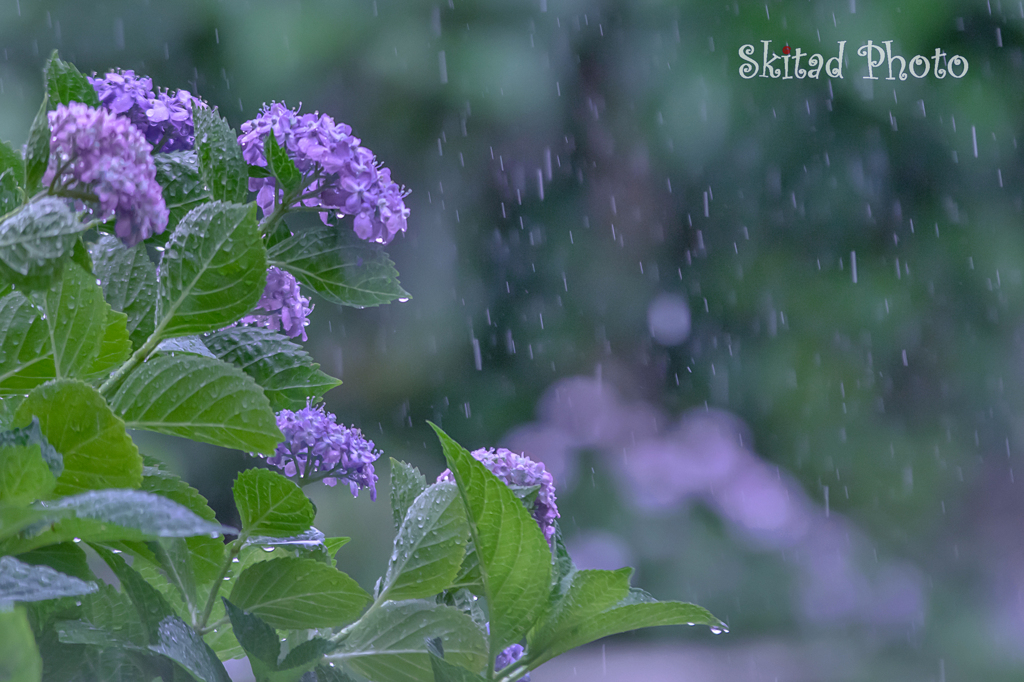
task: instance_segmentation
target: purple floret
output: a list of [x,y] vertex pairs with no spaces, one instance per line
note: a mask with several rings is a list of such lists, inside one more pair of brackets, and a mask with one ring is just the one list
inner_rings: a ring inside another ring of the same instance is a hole
[[[551,474],[546,471],[543,463],[534,461],[525,455],[517,454],[504,448],[477,449],[471,453],[473,457],[484,464],[488,470],[509,486],[525,487],[540,486],[530,510],[531,515],[537,522],[550,545],[555,533],[554,520],[560,516],[556,503],[555,488]],[[454,476],[447,468],[436,480],[454,480]]]
[[151,154],[152,147],[126,117],[119,116],[104,109],[95,109],[73,101],[69,106],[61,104],[47,116],[51,132],[49,164],[42,183],[70,192],[83,192],[95,195],[99,217],[115,216],[114,233],[129,247],[155,234],[162,233],[167,225],[168,213],[160,187],[155,178],[155,167]]
[[89,81],[93,86],[102,105],[114,113],[127,116],[153,146],[156,152],[167,152],[193,149],[194,143],[194,128],[192,114],[194,106],[206,107],[205,102],[193,96],[187,90],[179,90],[172,93],[164,89],[154,93],[152,81],[148,76],[136,76],[132,69],[121,72],[113,71],[102,77],[90,77]]
[[[399,233],[406,230],[409,211],[404,202],[407,191],[392,181],[390,170],[379,166],[372,151],[360,145],[360,139],[352,136],[350,126],[336,122],[330,116],[314,113],[300,114],[281,103],[273,103],[264,107],[257,118],[243,123],[238,141],[242,147],[244,160],[251,165],[267,167],[264,142],[272,131],[276,141],[285,150],[304,178],[301,199],[294,205],[329,209],[319,214],[326,224],[331,213],[354,216],[354,231],[361,239],[387,244]],[[249,189],[257,192],[257,203],[265,214],[270,214],[283,197],[275,178],[249,178]]]
[[282,410],[277,413],[277,424],[286,439],[277,446],[274,457],[268,458],[268,462],[282,469],[287,476],[308,477],[326,473],[332,474],[322,479],[326,485],[333,487],[341,480],[347,482],[353,495],[357,497],[360,489],[368,489],[372,500],[376,499],[375,485],[377,480],[372,463],[380,456],[380,452],[374,450],[374,443],[366,439],[358,428],[336,424],[336,416],[320,407],[308,406],[298,411]]
[[[497,672],[505,668],[519,660],[522,656],[524,652],[524,647],[519,644],[513,644],[504,650],[496,657],[494,670]],[[528,672],[516,682],[530,682],[531,678]]]
[[271,266],[267,272],[267,280],[263,294],[256,307],[267,312],[267,314],[253,314],[242,318],[238,324],[258,326],[274,331],[280,331],[293,338],[300,336],[303,341],[307,340],[305,328],[308,324],[308,316],[312,311],[309,299],[301,295],[299,284],[294,277],[287,271]]

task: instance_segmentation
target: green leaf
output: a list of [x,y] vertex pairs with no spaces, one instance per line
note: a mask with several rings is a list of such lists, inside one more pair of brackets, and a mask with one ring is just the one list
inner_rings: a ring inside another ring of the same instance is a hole
[[197,153],[193,150],[154,154],[153,158],[156,168],[156,181],[161,186],[163,197],[169,213],[166,231],[171,231],[190,210],[213,198],[205,184],[199,167]]
[[[607,586],[607,579],[600,578],[588,581],[588,587],[575,592],[571,589],[566,598],[580,597],[580,602],[572,606],[572,612],[558,618],[559,622],[544,639],[531,641],[528,648],[531,669],[556,656],[571,649],[607,636],[646,627],[665,625],[706,625],[719,632],[726,630],[725,625],[706,610],[693,604],[672,601],[668,602],[649,601],[629,603],[628,599],[618,606],[595,613],[587,602],[591,595],[587,590],[593,590],[594,599],[600,599]],[[578,573],[591,573],[586,570]]]
[[0,610],[0,680],[15,682],[41,682],[43,664],[24,608],[13,610]]
[[459,570],[464,556],[469,533],[468,524],[457,486],[450,482],[442,482],[431,486],[418,496],[408,511],[395,539],[394,548],[378,598],[396,600],[426,598],[437,594],[449,586]]
[[34,445],[5,445],[0,448],[0,502],[15,505],[27,505],[48,495],[56,485],[56,479],[41,456],[39,446]]
[[248,655],[257,682],[293,682],[301,678],[304,673],[317,665],[323,655],[335,647],[334,643],[322,638],[314,638],[303,643],[291,650],[279,665],[278,660],[280,653],[280,642],[275,629],[254,614],[242,610],[225,599],[224,603],[236,637]]
[[391,504],[394,523],[396,531],[400,529],[409,509],[416,498],[427,488],[426,479],[418,469],[402,461],[390,457],[391,475]]
[[248,173],[250,178],[265,178],[272,177],[271,172],[264,166],[248,165]]
[[112,409],[123,418],[127,428],[154,431],[250,452],[271,454],[283,438],[268,400],[253,380],[239,369],[218,360],[190,354],[156,356],[136,367],[124,380],[110,401]]
[[24,179],[24,164],[21,154],[5,142],[0,141],[0,216],[4,215],[21,205],[25,194],[21,188]]
[[64,470],[57,482],[54,494],[68,495],[92,489],[137,487],[141,480],[142,463],[136,447],[126,433],[124,422],[113,414],[102,397],[95,388],[74,380],[57,380],[40,386],[32,391],[16,412],[15,424],[28,425],[34,416],[38,417],[42,434],[63,457]]
[[179,665],[201,682],[232,682],[227,672],[215,653],[196,632],[175,616],[169,616],[161,621],[157,631],[157,642],[149,646],[150,650],[165,656]]
[[[236,530],[204,519],[185,507],[163,496],[139,490],[111,489],[107,490],[93,490],[45,504],[45,509],[72,510],[78,522],[90,520],[138,531],[139,538],[166,538],[229,533],[234,534]],[[72,524],[69,519],[63,524]],[[90,524],[81,524],[87,529]]]
[[63,458],[43,436],[38,420],[33,418],[28,427],[0,432],[0,502],[17,505],[23,505],[44,497],[51,493],[56,485],[56,479],[63,471]]
[[431,654],[430,659],[434,676],[434,682],[485,682],[486,678],[482,676],[446,661],[443,657],[443,652],[435,644],[436,640],[430,640],[427,647]]
[[303,532],[310,528],[314,519],[315,512],[312,504],[297,485],[280,474],[264,469],[250,469],[240,473],[233,486],[233,496],[241,519],[242,529],[246,536],[289,537]]
[[68,105],[72,102],[79,102],[97,109],[100,105],[96,92],[88,80],[74,65],[60,59],[56,50],[51,55],[50,59],[45,69],[48,101],[51,108],[55,109],[58,104]]
[[159,628],[164,619],[174,615],[171,606],[156,588],[147,582],[139,572],[127,564],[122,556],[114,553],[99,545],[90,545],[110,568],[121,583],[121,589],[130,599],[149,644],[156,644],[159,639]]
[[58,273],[70,257],[80,234],[86,228],[75,217],[64,201],[51,197],[43,197],[33,201],[0,223],[0,263],[4,266],[3,273],[10,282],[34,288],[45,288]]
[[241,149],[237,142],[237,134],[215,109],[203,108],[195,108],[193,114],[195,129],[195,148],[198,154],[198,163],[205,183],[214,199],[232,202],[244,202],[248,195],[248,167],[242,156]]
[[97,590],[97,583],[87,582],[59,572],[45,565],[30,565],[10,556],[0,557],[0,605],[12,602],[27,602],[47,600],[62,597],[88,594]]
[[540,529],[521,502],[506,485],[437,426],[431,424],[440,439],[449,467],[454,475],[467,511],[472,539],[479,559],[481,574],[490,614],[490,645],[492,658],[512,643],[517,643],[543,614],[548,605],[551,570],[551,551]]
[[3,549],[7,551],[7,545],[15,535],[27,529],[36,524],[43,524],[54,521],[53,514],[39,509],[8,505],[0,502],[0,540],[6,541]]
[[18,559],[24,563],[34,565],[46,565],[64,574],[78,578],[85,581],[95,580],[95,576],[88,565],[86,554],[78,544],[73,542],[65,542],[36,549],[19,555]]
[[257,563],[247,568],[236,580],[229,598],[232,603],[258,616],[274,627],[285,629],[326,628],[345,625],[357,618],[370,597],[351,577],[331,567],[312,559],[282,558]]
[[105,330],[100,342],[97,354],[92,363],[86,377],[95,382],[105,379],[113,370],[125,362],[131,354],[132,346],[127,328],[127,314],[112,309],[106,306],[106,323]]
[[280,334],[256,327],[232,327],[215,332],[204,339],[205,346],[219,359],[233,364],[250,376],[260,385],[275,411],[283,409],[298,410],[306,406],[308,401],[319,402],[327,391],[341,384],[340,380],[331,377],[321,371],[318,364],[297,344]]
[[40,318],[38,309],[20,292],[14,292],[0,298],[0,394],[15,395],[27,393],[35,387],[53,378],[55,374],[49,335],[45,322]]
[[[216,521],[215,514],[199,491],[189,485],[178,477],[160,468],[158,461],[144,456],[143,479],[139,489],[167,497],[190,510],[203,519],[210,522]],[[187,537],[184,541],[190,553],[190,559],[195,579],[201,586],[212,582],[218,574],[224,557],[224,545],[222,539],[203,536]]]
[[156,352],[172,354],[182,352],[212,358],[217,358],[206,346],[201,337],[197,335],[192,335],[188,336],[178,337],[163,340],[156,348]]
[[257,227],[255,205],[244,206],[216,201],[201,205],[185,216],[172,234],[162,257],[157,288],[156,319],[158,332],[164,337],[202,333],[222,328],[238,320],[255,306],[264,290],[267,266],[264,246]]
[[129,248],[125,247],[118,238],[111,235],[102,235],[96,244],[92,245],[91,252],[94,263],[93,273],[101,280],[105,299],[113,310],[125,313],[128,317],[126,326],[134,348],[139,348],[153,331],[155,326],[156,290],[157,283],[156,268],[147,255],[145,244]]
[[285,269],[295,276],[300,283],[309,287],[332,303],[357,307],[377,306],[400,298],[409,299],[409,294],[399,285],[398,274],[392,262],[381,248],[358,239],[352,231],[321,225],[300,232],[274,245],[268,252],[268,264]]
[[359,673],[371,679],[385,679],[391,682],[433,682],[433,669],[425,640],[440,637],[448,662],[481,673],[488,664],[487,646],[483,633],[468,616],[455,609],[423,600],[399,602],[385,602],[378,608],[367,613],[344,641],[341,649],[325,657],[330,661],[343,662]]
[[25,148],[25,179],[24,186],[28,195],[32,196],[38,191],[40,181],[45,173],[49,161],[50,149],[50,132],[47,114],[50,109],[48,98],[44,92],[44,98],[31,126]]
[[299,188],[302,183],[303,177],[292,159],[288,156],[287,151],[278,144],[275,136],[272,131],[266,135],[264,142],[264,148],[267,161],[267,168],[270,174],[276,178],[279,187],[283,189],[286,194],[290,193]]

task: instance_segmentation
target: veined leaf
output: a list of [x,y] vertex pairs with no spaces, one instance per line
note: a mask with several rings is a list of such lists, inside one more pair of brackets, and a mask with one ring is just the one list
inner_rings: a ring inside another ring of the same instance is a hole
[[27,427],[0,432],[0,502],[8,504],[26,504],[46,496],[52,491],[56,484],[56,479],[63,471],[63,458],[43,436],[38,419],[33,418]]
[[341,384],[340,380],[331,377],[321,371],[318,364],[297,344],[280,334],[256,327],[233,327],[221,330],[205,337],[204,342],[207,348],[220,359],[233,364],[250,376],[260,385],[275,411],[283,409],[298,410],[306,406],[308,401],[318,402],[327,391]]
[[542,532],[522,503],[506,485],[439,428],[431,423],[441,442],[445,456],[458,484],[468,515],[471,535],[480,564],[480,570],[490,613],[490,649],[492,658],[512,643],[518,642],[543,614],[547,607],[551,570],[551,552]]
[[409,294],[400,286],[394,265],[379,245],[372,245],[359,239],[351,231],[322,225],[299,232],[275,245],[268,250],[268,262],[290,272],[300,283],[309,287],[332,303],[357,307],[377,306],[400,298],[409,298]]
[[123,418],[128,428],[150,430],[250,452],[270,454],[283,439],[269,402],[255,382],[239,369],[218,360],[190,354],[156,356],[136,367],[124,380],[110,401],[112,409]]
[[24,193],[21,187],[24,180],[24,162],[20,153],[5,142],[0,141],[0,218],[22,204]]
[[390,457],[391,473],[391,504],[394,523],[397,532],[401,526],[409,509],[415,500],[427,487],[425,478],[418,469],[402,461]]
[[132,351],[132,346],[127,328],[127,315],[112,309],[106,306],[106,323],[104,333],[101,338],[97,354],[85,376],[89,380],[97,383],[108,376],[115,369],[128,359]]
[[56,50],[52,54],[45,68],[45,74],[49,106],[55,109],[58,104],[68,105],[72,102],[79,102],[97,109],[100,105],[96,92],[85,76],[72,64],[61,60]]
[[216,330],[235,322],[254,307],[262,294],[266,279],[265,248],[258,232],[254,205],[246,206],[215,201],[200,205],[185,216],[173,232],[162,257],[157,287],[156,327],[163,337],[182,336]]
[[311,527],[315,514],[312,504],[297,485],[280,474],[264,469],[250,469],[240,473],[233,486],[233,496],[241,519],[242,529],[246,536],[290,537],[306,531]]
[[45,565],[32,565],[22,562],[11,556],[0,557],[0,604],[15,602],[27,602],[47,600],[67,596],[84,595],[98,590],[95,582],[87,582],[59,572]]
[[282,558],[253,564],[240,574],[235,582],[229,598],[232,603],[258,616],[274,627],[285,629],[324,628],[346,625],[357,618],[370,597],[352,578],[334,568],[312,559]]
[[418,496],[409,509],[395,539],[394,548],[380,592],[379,599],[403,600],[431,597],[448,587],[458,572],[464,556],[469,534],[468,524],[457,486],[449,482],[442,482],[431,486]]
[[224,604],[235,634],[249,658],[257,682],[295,682],[307,671],[315,667],[324,654],[337,646],[332,641],[317,637],[303,643],[289,651],[284,660],[279,663],[280,651],[280,642],[274,628],[254,614],[244,611],[225,599]]
[[195,147],[203,180],[214,199],[232,202],[244,202],[248,194],[248,167],[242,156],[241,148],[237,141],[237,134],[215,109],[196,107],[193,112],[195,131]]
[[385,602],[377,609],[363,617],[345,640],[341,649],[325,657],[330,661],[343,662],[359,673],[371,679],[386,679],[390,682],[432,682],[433,670],[425,640],[440,637],[447,661],[475,672],[483,672],[488,662],[487,646],[483,633],[468,616],[450,607],[437,605],[431,601],[414,600],[399,602]]
[[202,203],[213,199],[204,182],[198,163],[197,153],[193,150],[155,154],[153,157],[156,168],[156,180],[162,189],[162,194],[169,213],[167,230],[171,231],[188,212]]
[[155,323],[156,291],[157,281],[155,265],[149,260],[145,245],[141,244],[131,248],[125,247],[117,237],[103,234],[90,250],[93,261],[93,272],[101,280],[105,299],[112,309],[127,314],[126,327],[133,346],[139,348],[153,331]]
[[33,390],[17,409],[14,424],[29,425],[33,416],[38,417],[42,434],[63,457],[64,470],[57,482],[54,495],[68,495],[92,489],[137,487],[141,480],[142,463],[136,447],[126,433],[124,422],[113,414],[105,401],[95,388],[76,380],[59,380],[44,384]]
[[85,228],[61,199],[44,197],[33,201],[0,223],[0,271],[6,279],[16,284],[35,289],[46,288],[70,257],[80,234]]
[[276,179],[279,187],[287,193],[299,188],[302,181],[302,174],[297,168],[293,160],[288,156],[287,151],[279,145],[273,133],[268,133],[264,141],[264,149],[267,162],[267,169]]

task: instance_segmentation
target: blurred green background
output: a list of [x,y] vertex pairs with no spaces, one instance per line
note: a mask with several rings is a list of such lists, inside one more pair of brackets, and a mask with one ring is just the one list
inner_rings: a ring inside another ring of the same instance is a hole
[[[563,527],[579,564],[595,567],[637,566],[634,582],[659,597],[697,601],[731,624],[731,635],[668,628],[621,637],[548,664],[533,679],[760,680],[1018,680],[1024,677],[1024,482],[1024,396],[1024,155],[1024,4],[1010,0],[889,2],[799,0],[763,3],[581,0],[142,1],[0,0],[0,138],[21,144],[42,95],[40,68],[52,48],[87,72],[129,67],[172,89],[185,88],[216,104],[236,128],[270,99],[325,112],[348,124],[410,190],[410,231],[387,248],[414,299],[378,309],[341,310],[321,301],[313,314],[308,349],[345,384],[327,396],[327,407],[368,434],[385,453],[439,474],[443,458],[424,420],[436,421],[469,448],[505,444],[546,462],[556,476]],[[392,531],[388,503],[325,488],[313,491],[322,531],[353,536],[338,562],[368,589],[386,565]],[[144,450],[173,462],[230,523],[229,480],[252,461],[240,454],[139,433]],[[738,48],[764,40],[832,57],[846,40],[843,79],[742,79]],[[869,80],[856,48],[888,40],[904,58],[942,51],[965,56],[971,67],[962,79]],[[380,465],[382,498],[389,491],[386,459]]]

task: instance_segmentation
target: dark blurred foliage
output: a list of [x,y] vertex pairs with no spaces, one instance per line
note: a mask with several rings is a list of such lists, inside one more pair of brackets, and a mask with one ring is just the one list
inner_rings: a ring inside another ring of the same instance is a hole
[[[187,88],[216,104],[236,127],[268,100],[283,100],[345,120],[412,191],[410,231],[388,249],[413,300],[378,309],[344,310],[319,302],[307,345],[325,368],[346,381],[326,399],[339,418],[362,427],[386,452],[437,474],[443,458],[424,421],[433,419],[470,448],[498,444],[511,428],[545,418],[537,403],[558,380],[585,374],[615,387],[625,404],[653,405],[671,420],[693,408],[731,411],[749,427],[746,445],[821,514],[848,519],[871,556],[912,566],[925,599],[917,617],[815,618],[800,603],[800,552],[758,546],[702,501],[644,512],[632,503],[600,447],[574,453],[576,474],[560,498],[567,535],[606,530],[639,568],[638,582],[663,597],[698,600],[732,623],[731,646],[749,637],[839,638],[858,651],[859,669],[824,679],[1021,679],[1024,644],[1022,497],[1013,480],[1024,446],[1021,352],[1024,344],[1024,162],[1024,6],[1012,1],[689,3],[664,0],[483,0],[319,2],[97,2],[2,0],[0,7],[0,137],[21,144],[42,93],[38,70],[52,48],[87,72],[130,67],[171,88]],[[390,528],[386,501],[344,500],[344,490],[314,491],[327,531],[355,535],[340,562],[367,586],[386,562]],[[843,79],[741,79],[738,46],[765,39],[834,57],[839,39],[847,41]],[[903,57],[943,50],[969,59],[964,79],[868,80],[856,48],[890,39]],[[175,460],[230,521],[227,479],[249,463],[243,455],[200,448],[181,454],[175,441],[144,437],[149,450]],[[693,316],[687,341],[663,347],[649,333],[648,306],[660,292],[683,296]]]

